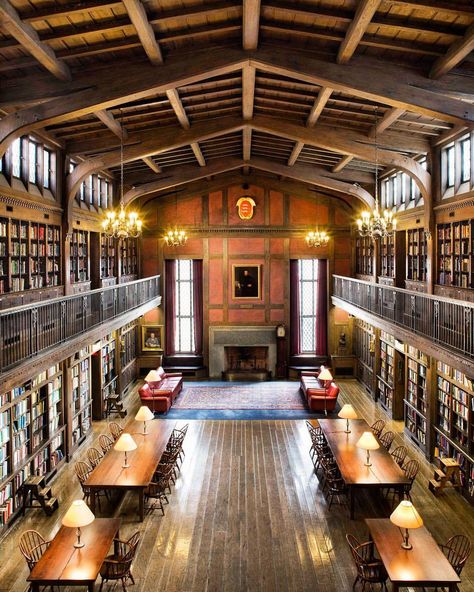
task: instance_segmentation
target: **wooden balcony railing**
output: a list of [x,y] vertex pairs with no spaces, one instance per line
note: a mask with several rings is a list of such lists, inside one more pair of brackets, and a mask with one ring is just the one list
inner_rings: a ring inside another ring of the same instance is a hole
[[21,362],[88,331],[129,311],[159,297],[160,293],[160,275],[75,295],[52,299],[47,301],[0,311],[0,373],[10,370]]
[[334,276],[333,296],[403,328],[407,329],[438,344],[442,347],[474,360],[474,304],[463,301],[454,301],[446,298],[424,294],[407,290],[379,285],[369,282],[341,276]]

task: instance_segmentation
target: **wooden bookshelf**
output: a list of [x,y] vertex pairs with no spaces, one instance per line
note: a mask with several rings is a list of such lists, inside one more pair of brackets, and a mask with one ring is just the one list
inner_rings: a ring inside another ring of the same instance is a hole
[[115,332],[104,337],[101,341],[101,348],[91,356],[92,379],[94,386],[94,393],[92,409],[93,419],[100,420],[104,418],[105,414],[107,397],[117,393],[118,389],[117,358],[117,352]]
[[374,271],[373,264],[374,266],[374,248],[373,243],[369,237],[358,237],[356,240],[356,273],[362,275],[372,275]]
[[59,226],[6,218],[0,218],[0,294],[57,286],[61,283],[60,266],[60,230]]
[[381,276],[388,278],[395,278],[395,241],[394,236],[388,236],[380,239],[380,265],[381,263],[380,272]]
[[70,420],[71,442],[69,451],[71,455],[83,442],[91,430],[92,410],[91,371],[91,359],[90,348],[89,346],[77,352],[74,356],[69,359],[69,373],[71,393],[71,416]]
[[103,280],[112,278],[116,276],[116,247],[114,238],[101,234],[100,237],[100,278]]
[[369,324],[356,318],[354,326],[354,340],[355,354],[357,357],[357,377],[366,387],[371,394],[373,393],[374,370],[375,336],[374,328]]
[[439,224],[437,227],[437,244],[438,266],[438,284],[449,286],[452,285],[452,224]]
[[405,432],[416,445],[427,455],[429,439],[428,427],[429,417],[429,373],[430,367],[429,358],[422,352],[412,346],[407,345],[406,381],[404,409]]
[[427,243],[424,229],[410,229],[406,231],[406,250],[407,256],[406,263],[407,267],[406,271],[408,280],[424,282],[426,281],[427,266]]
[[474,275],[473,258],[474,252],[473,243],[474,237],[472,220],[465,220],[444,224],[439,224],[437,228],[438,272],[438,284],[446,286],[453,286],[461,288],[474,288]]
[[470,500],[474,502],[474,386],[472,380],[459,371],[442,362],[437,361],[437,370],[436,411],[434,430],[435,436],[434,457],[446,457],[455,458],[461,467],[462,488],[464,493]]
[[138,273],[138,252],[137,239],[133,238],[127,238],[120,241],[120,273],[121,277],[128,276],[136,276]]
[[27,478],[36,475],[44,475],[47,481],[51,478],[65,459],[66,450],[64,412],[63,375],[60,364],[51,367],[26,383],[0,395],[0,531],[8,526],[22,508],[22,485]]
[[75,229],[72,233],[70,244],[70,279],[71,283],[76,283],[89,281],[90,277],[89,256],[89,232]]
[[395,349],[395,338],[382,330],[380,337],[380,371],[377,377],[377,397],[382,407],[389,415],[393,419],[403,419],[403,398],[404,380],[400,377],[401,372],[404,367],[404,355]]
[[137,324],[135,321],[126,325],[119,330],[120,348],[120,373],[119,388],[121,399],[129,392],[131,386],[137,377]]

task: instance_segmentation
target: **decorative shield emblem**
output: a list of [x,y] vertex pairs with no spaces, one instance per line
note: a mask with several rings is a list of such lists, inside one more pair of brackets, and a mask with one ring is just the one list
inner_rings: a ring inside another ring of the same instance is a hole
[[241,219],[245,220],[249,220],[253,217],[254,211],[256,204],[253,198],[249,196],[243,196],[238,200],[236,205],[238,209],[238,214]]

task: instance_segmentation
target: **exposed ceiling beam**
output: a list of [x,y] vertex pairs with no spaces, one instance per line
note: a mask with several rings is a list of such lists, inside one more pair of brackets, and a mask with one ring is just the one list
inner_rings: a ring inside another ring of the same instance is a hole
[[443,144],[456,138],[456,137],[469,130],[473,127],[459,125],[452,128],[446,131],[435,138],[431,142],[431,146],[435,147]]
[[[303,166],[299,165],[291,168],[264,158],[254,158],[251,162],[252,168],[286,177],[348,195],[352,195],[371,209],[374,205],[374,201],[370,193],[358,186],[333,178],[332,174],[320,168],[312,166]],[[186,166],[180,167],[176,173],[171,173],[164,178],[141,185],[128,191],[124,197],[124,203],[128,204],[141,197],[195,181],[209,176],[226,172],[244,167],[247,163],[241,159],[230,158],[213,161],[205,167]]]
[[406,110],[394,107],[387,110],[383,117],[376,123],[368,134],[372,136],[376,133],[381,133],[389,127],[393,123],[401,117],[406,111]]
[[256,68],[249,66],[244,66],[242,73],[242,114],[244,119],[247,120],[252,119],[253,115],[254,105],[255,85]]
[[441,12],[458,17],[461,16],[474,17],[474,7],[467,5],[461,5],[451,0],[387,0],[391,5],[400,6],[404,8],[421,9],[419,8],[430,9],[434,11]]
[[128,133],[126,129],[116,120],[111,112],[106,110],[100,110],[95,112],[95,116],[115,135],[120,138],[124,140],[128,138]]
[[309,128],[315,125],[328,101],[333,91],[332,88],[325,87],[321,87],[321,88],[308,116],[306,124]]
[[344,39],[338,51],[337,60],[338,64],[344,64],[348,62],[355,52],[360,41],[367,29],[382,0],[359,0],[354,18],[348,28]]
[[45,8],[35,8],[34,10],[26,11],[22,11],[21,17],[23,21],[34,22],[42,20],[47,20],[51,18],[64,17],[68,17],[72,15],[83,13],[91,10],[98,9],[116,8],[122,6],[122,1],[98,0],[80,0],[82,1],[71,4],[57,5],[50,5]]
[[146,53],[150,61],[153,65],[159,65],[163,63],[163,57],[153,29],[149,21],[144,7],[141,0],[122,0],[132,23],[133,24]]
[[189,129],[190,123],[181,100],[178,93],[177,89],[172,89],[165,92],[167,96],[179,122],[184,129]]
[[297,141],[293,147],[292,151],[288,159],[287,165],[289,166],[293,166],[297,160],[300,154],[304,147],[304,143],[299,141]]
[[242,32],[243,37],[242,41],[243,49],[248,50],[254,50],[258,48],[258,43],[260,20],[260,0],[243,0]]
[[196,159],[201,167],[205,167],[206,165],[206,161],[204,157],[201,149],[198,142],[192,142],[190,145],[193,152],[196,158]]
[[451,45],[445,55],[437,59],[430,70],[430,78],[435,79],[440,77],[446,74],[461,62],[474,48],[474,23],[467,30],[465,36]]
[[242,135],[243,147],[242,153],[244,161],[249,161],[251,158],[251,152],[252,134],[252,130],[249,126],[243,129]]
[[348,164],[352,161],[354,157],[350,155],[347,155],[340,160],[340,162],[333,167],[332,170],[333,173],[337,173],[343,170],[346,166]]
[[37,32],[29,23],[22,22],[18,13],[8,0],[0,0],[0,12],[1,22],[5,30],[15,38],[35,59],[58,79],[67,81],[71,79],[71,74],[67,65],[59,60],[52,49],[41,41]]
[[157,174],[160,174],[162,171],[159,165],[155,163],[151,157],[146,157],[142,158],[142,160],[151,170]]

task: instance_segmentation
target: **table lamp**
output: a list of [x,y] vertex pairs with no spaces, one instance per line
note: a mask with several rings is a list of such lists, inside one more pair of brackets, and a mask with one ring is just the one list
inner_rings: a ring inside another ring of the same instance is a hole
[[346,419],[346,428],[345,433],[349,434],[351,431],[349,425],[349,420],[352,419],[357,419],[357,415],[352,405],[348,404],[344,404],[340,411],[339,410],[338,417],[339,417],[343,419]]
[[127,452],[134,450],[138,447],[137,446],[131,435],[128,433],[122,433],[117,441],[114,446],[114,449],[121,452],[123,451],[125,454],[124,463],[121,468],[129,468],[130,466],[127,459]]
[[390,516],[390,521],[397,526],[405,529],[405,533],[403,536],[403,540],[401,547],[406,550],[411,550],[412,546],[409,540],[409,534],[408,529],[413,529],[421,527],[423,524],[423,520],[413,505],[411,501],[407,500],[400,501],[400,503]]
[[94,521],[95,517],[87,505],[84,500],[74,500],[62,520],[62,524],[67,527],[76,528],[77,541],[74,545],[75,548],[80,548],[84,547],[84,542],[81,542],[81,527],[91,524]]
[[148,383],[158,382],[161,380],[161,376],[158,372],[157,370],[150,370],[148,374],[146,376],[144,380]]
[[365,466],[370,467],[372,463],[370,461],[370,450],[375,450],[380,447],[379,443],[371,431],[365,431],[362,435],[358,441],[357,440],[356,446],[363,449],[367,451],[367,458]]
[[143,421],[144,426],[143,429],[143,435],[146,435],[147,431],[146,430],[146,422],[151,420],[154,419],[154,413],[146,406],[141,406],[138,411],[135,417],[136,422],[137,421]]

